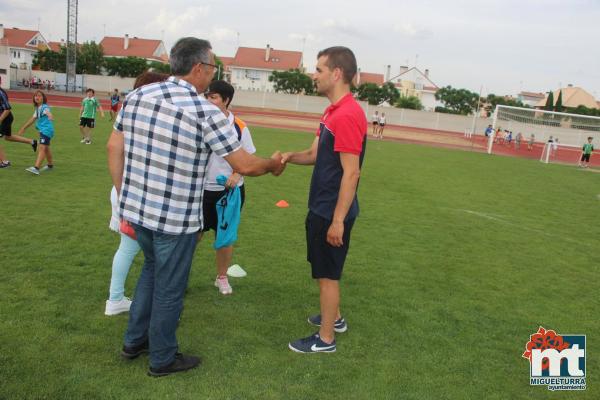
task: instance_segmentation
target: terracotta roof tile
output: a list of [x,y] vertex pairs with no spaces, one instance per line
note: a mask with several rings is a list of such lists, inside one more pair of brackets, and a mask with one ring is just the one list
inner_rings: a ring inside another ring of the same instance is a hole
[[274,70],[287,70],[301,67],[302,59],[302,53],[295,51],[278,50],[270,48],[269,60],[265,62],[266,54],[266,48],[257,48],[239,47],[232,63],[231,64],[232,67],[255,68]]
[[157,49],[161,44],[161,40],[144,39],[130,36],[128,49],[124,49],[124,37],[104,37],[100,43],[102,45],[105,56],[109,56],[123,57],[132,56],[166,62],[169,59],[167,53],[157,57],[154,54]]
[[66,43],[60,42],[56,42],[50,41],[52,42],[48,42],[48,44],[51,50],[55,52],[60,52],[60,47],[62,46],[66,46]]
[[4,28],[4,37],[7,41],[9,46],[12,47],[28,48],[34,50],[38,48],[38,46],[31,46],[26,44],[32,39],[39,33],[38,31],[18,29],[19,28]]
[[367,83],[373,83],[379,86],[383,85],[384,81],[384,77],[383,74],[372,73],[364,72],[360,72],[360,81],[359,79],[360,84]]
[[218,56],[219,60],[223,63],[225,69],[228,70],[234,60],[234,57],[232,57]]

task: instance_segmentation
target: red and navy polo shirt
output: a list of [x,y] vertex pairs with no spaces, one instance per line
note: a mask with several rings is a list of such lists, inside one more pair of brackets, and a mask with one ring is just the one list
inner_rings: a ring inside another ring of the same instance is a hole
[[[322,116],[317,134],[319,138],[317,156],[311,182],[309,197],[309,210],[325,219],[332,220],[337,202],[343,171],[339,153],[351,153],[359,156],[359,165],[362,166],[366,147],[367,119],[362,108],[349,93],[338,101],[327,108]],[[358,200],[356,194],[346,217],[346,221],[355,219],[359,212]]]

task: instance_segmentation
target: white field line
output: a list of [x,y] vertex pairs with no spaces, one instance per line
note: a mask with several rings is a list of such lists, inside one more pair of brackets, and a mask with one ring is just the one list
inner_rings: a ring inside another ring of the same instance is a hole
[[550,237],[557,239],[562,240],[573,243],[584,244],[589,247],[595,247],[583,241],[570,238],[571,237],[562,236],[550,233],[537,229],[528,227],[521,223],[515,223],[510,221],[506,219],[502,216],[471,210],[463,209],[452,209],[450,210],[458,211],[490,220],[520,229]]

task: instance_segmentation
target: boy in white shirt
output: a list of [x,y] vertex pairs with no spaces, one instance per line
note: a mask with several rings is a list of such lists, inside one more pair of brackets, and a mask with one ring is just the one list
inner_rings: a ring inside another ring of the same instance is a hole
[[[209,158],[205,180],[205,187],[203,199],[203,233],[211,229],[216,232],[218,223],[216,207],[218,200],[224,196],[228,188],[239,187],[240,191],[242,207],[245,199],[245,193],[243,176],[233,170],[227,161],[213,153]],[[232,128],[236,132],[243,149],[251,155],[256,152],[249,129],[243,121],[233,115],[228,109],[234,94],[234,88],[229,83],[222,81],[212,81],[206,94],[206,98],[223,112],[228,118]],[[227,270],[231,263],[233,252],[233,245],[216,250],[217,277],[215,281],[215,285],[221,294],[227,295],[233,293],[227,277]],[[225,187],[217,183],[216,179],[220,174],[228,177]]]

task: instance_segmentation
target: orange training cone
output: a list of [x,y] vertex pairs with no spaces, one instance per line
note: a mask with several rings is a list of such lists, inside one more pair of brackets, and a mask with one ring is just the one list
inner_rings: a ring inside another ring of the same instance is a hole
[[281,208],[285,208],[289,207],[289,203],[288,202],[284,200],[281,200],[276,203],[277,208],[278,207]]

